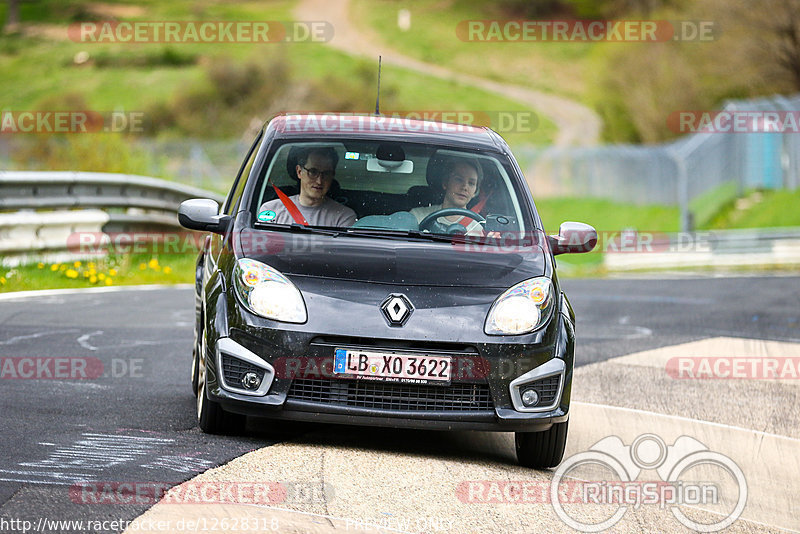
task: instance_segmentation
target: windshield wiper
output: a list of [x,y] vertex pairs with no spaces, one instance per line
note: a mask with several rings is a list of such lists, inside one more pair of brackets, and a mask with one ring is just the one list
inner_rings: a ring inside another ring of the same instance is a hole
[[279,224],[271,223],[265,224],[256,222],[258,228],[284,231],[288,231],[300,233],[308,233],[324,235],[328,235],[333,237],[337,237],[343,234],[346,229],[335,229],[315,227],[303,225],[297,223],[287,224]]
[[430,233],[417,230],[403,230],[389,229],[367,228],[348,228],[345,235],[352,236],[364,236],[384,238],[412,238],[440,242],[461,242],[464,236],[459,234],[450,234],[452,235]]

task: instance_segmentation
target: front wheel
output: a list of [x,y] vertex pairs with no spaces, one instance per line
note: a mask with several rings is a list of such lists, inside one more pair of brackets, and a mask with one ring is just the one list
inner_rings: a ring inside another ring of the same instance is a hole
[[515,439],[518,463],[523,466],[538,469],[555,467],[561,462],[565,450],[568,426],[568,421],[561,423],[555,423],[548,430],[541,432],[515,432]]
[[199,353],[196,359],[197,365],[197,414],[198,424],[203,432],[211,434],[237,434],[244,432],[246,421],[246,416],[224,411],[218,403],[209,399],[206,391],[207,377],[205,360],[206,352],[205,334],[201,333],[201,343],[198,349]]

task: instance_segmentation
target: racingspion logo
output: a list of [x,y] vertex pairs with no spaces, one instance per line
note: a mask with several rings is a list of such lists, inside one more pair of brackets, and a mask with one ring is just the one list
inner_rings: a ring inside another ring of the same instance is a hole
[[[600,532],[614,527],[632,506],[635,510],[644,505],[654,505],[663,509],[668,508],[681,525],[699,532],[717,532],[733,524],[743,512],[747,499],[747,483],[743,472],[732,459],[720,453],[712,451],[701,442],[689,436],[679,436],[672,445],[667,445],[664,439],[654,434],[641,434],[628,446],[617,436],[609,436],[597,442],[586,451],[574,455],[564,460],[555,472],[550,487],[550,500],[557,516],[569,526],[581,532]],[[644,472],[654,470],[659,478],[639,476]],[[599,513],[586,514],[586,505],[594,505],[593,510]],[[587,516],[604,519],[594,522],[587,522]]]

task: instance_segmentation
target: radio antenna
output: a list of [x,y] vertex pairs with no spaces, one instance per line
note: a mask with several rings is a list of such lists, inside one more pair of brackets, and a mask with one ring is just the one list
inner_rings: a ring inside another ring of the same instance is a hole
[[381,56],[379,55],[378,75],[377,84],[377,91],[376,102],[375,115],[378,116],[380,115],[379,107],[380,89],[381,64]]

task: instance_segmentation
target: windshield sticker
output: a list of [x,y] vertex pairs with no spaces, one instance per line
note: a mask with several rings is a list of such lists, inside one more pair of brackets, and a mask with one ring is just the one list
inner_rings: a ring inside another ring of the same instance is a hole
[[356,160],[358,160],[360,156],[358,152],[346,152],[345,155],[345,159]]
[[261,211],[258,215],[258,220],[262,222],[266,222],[274,220],[276,217],[276,212],[271,210],[263,210],[265,211]]

